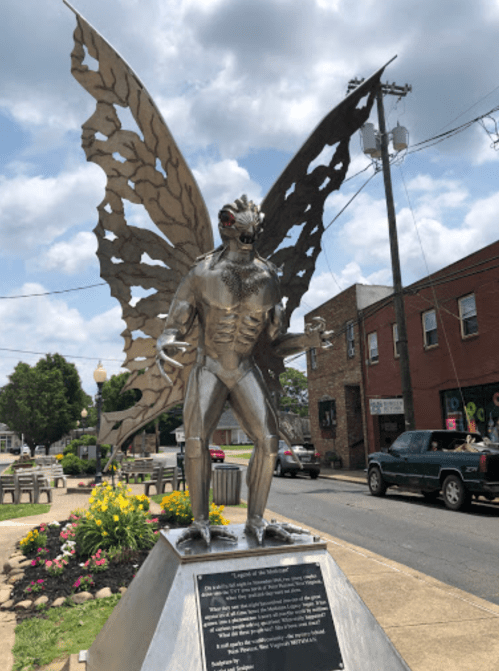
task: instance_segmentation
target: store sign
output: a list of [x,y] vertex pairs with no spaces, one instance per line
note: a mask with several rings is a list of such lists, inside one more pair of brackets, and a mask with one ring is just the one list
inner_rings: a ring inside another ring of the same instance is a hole
[[395,398],[390,399],[370,399],[369,402],[371,415],[387,415],[404,414],[404,406],[403,399]]

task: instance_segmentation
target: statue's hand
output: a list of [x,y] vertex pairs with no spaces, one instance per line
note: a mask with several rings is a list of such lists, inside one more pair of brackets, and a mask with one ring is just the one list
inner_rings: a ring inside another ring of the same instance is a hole
[[165,362],[177,368],[183,368],[183,365],[165,353],[165,350],[169,351],[173,350],[172,354],[179,352],[177,351],[185,352],[190,345],[189,343],[181,341],[177,341],[175,333],[164,332],[158,339],[156,345],[157,353],[156,358],[156,362],[161,374],[168,384],[172,385],[173,383],[171,379],[165,371],[162,362]]
[[319,347],[326,349],[333,346],[330,340],[334,333],[334,331],[325,331],[326,323],[322,317],[313,317],[313,324],[309,323],[305,325],[305,332],[311,342],[310,347]]

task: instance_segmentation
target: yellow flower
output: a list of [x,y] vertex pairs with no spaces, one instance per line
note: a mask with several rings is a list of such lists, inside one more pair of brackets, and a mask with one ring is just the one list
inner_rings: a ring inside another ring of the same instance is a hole
[[102,524],[102,521],[99,519],[96,520],[96,525],[99,526]]
[[102,531],[102,535],[105,536],[109,535],[108,534],[106,531]]
[[119,517],[118,515],[114,515],[113,518],[114,521],[117,522],[119,521]]
[[108,508],[108,506],[107,505],[103,505],[101,508],[101,509],[104,513]]

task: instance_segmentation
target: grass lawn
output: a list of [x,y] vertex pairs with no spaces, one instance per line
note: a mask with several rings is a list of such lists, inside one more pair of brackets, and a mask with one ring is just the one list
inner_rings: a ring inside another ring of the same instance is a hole
[[23,503],[19,504],[4,504],[0,505],[0,521],[43,514],[50,511],[50,504],[40,504]]
[[28,671],[35,668],[35,665],[42,666],[89,648],[119,600],[122,595],[118,594],[108,598],[92,600],[77,606],[72,604],[54,609],[48,609],[42,618],[35,617],[24,621],[16,627],[16,641],[13,649],[14,661],[13,671]]
[[253,449],[253,445],[223,445],[222,444],[221,449],[225,451],[241,451],[245,452],[249,451]]

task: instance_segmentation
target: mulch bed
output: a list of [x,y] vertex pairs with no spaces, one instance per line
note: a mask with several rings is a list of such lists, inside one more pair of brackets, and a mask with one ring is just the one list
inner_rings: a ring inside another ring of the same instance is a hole
[[[87,559],[79,556],[78,549],[75,545],[76,555],[71,559],[60,575],[50,575],[46,570],[44,565],[28,566],[23,577],[14,583],[11,598],[15,603],[27,599],[35,600],[42,595],[48,597],[50,605],[57,597],[69,597],[76,591],[73,586],[79,576],[91,575],[95,584],[85,590],[93,594],[105,587],[109,587],[112,593],[118,593],[120,587],[128,587],[137,572],[147,557],[150,551],[126,551],[109,564],[107,571],[97,572],[88,571],[83,567],[79,565]],[[47,539],[45,546],[49,552],[43,559],[54,559],[61,554],[61,546],[63,542],[59,537],[60,532],[70,520],[60,521],[60,527],[47,527],[46,533]],[[24,590],[32,583],[40,579],[44,581],[42,591],[34,594],[26,594]],[[30,611],[15,611],[18,621],[40,615],[42,611],[32,610]],[[154,515],[158,520],[158,528],[175,526],[167,522],[166,515]],[[35,557],[37,553],[30,553],[27,558],[31,559]]]

